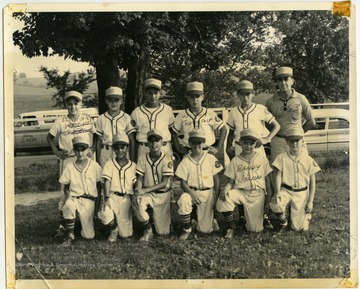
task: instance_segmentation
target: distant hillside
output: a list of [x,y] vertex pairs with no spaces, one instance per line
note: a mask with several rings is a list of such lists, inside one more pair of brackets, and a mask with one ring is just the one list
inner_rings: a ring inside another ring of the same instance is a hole
[[[54,107],[55,102],[52,98],[53,93],[57,90],[53,89],[46,89],[46,80],[43,78],[18,78],[14,86],[14,119],[20,113],[41,110],[46,110],[59,109]],[[95,80],[90,86],[87,92],[90,93],[97,93],[97,85]]]

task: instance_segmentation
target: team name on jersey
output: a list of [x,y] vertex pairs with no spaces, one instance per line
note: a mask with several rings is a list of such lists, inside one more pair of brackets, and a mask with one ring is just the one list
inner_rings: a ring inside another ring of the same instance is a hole
[[292,107],[290,106],[286,107],[286,109],[285,111],[285,107],[280,107],[276,109],[276,113],[295,112],[301,112],[301,104],[299,103],[297,104]]
[[79,123],[78,122],[76,123],[66,123],[65,125],[65,129],[72,129],[86,125],[92,124],[91,125],[94,123],[90,120],[87,121],[83,121]]
[[242,165],[238,165],[236,172],[237,170],[237,172],[250,171],[258,171],[260,169],[261,165],[247,166]]
[[261,175],[257,175],[249,177],[242,176],[242,178],[237,178],[237,182],[239,183],[243,183],[252,181],[261,179],[264,177]]
[[[189,117],[187,116],[183,116],[184,120],[182,122],[182,126],[184,127],[188,126],[192,126],[194,122],[201,123],[199,124],[208,123],[212,122],[214,118],[213,117],[204,119],[205,118],[203,118],[198,121],[196,121]],[[189,118],[191,119],[189,120],[188,120]]]

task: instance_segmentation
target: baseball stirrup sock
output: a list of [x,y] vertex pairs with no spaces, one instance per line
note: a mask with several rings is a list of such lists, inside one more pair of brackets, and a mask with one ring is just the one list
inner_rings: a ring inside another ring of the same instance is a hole
[[64,219],[65,223],[65,225],[66,229],[70,230],[74,230],[75,224],[75,219]]
[[65,220],[63,216],[62,211],[59,211],[60,215],[59,213],[59,222],[61,226],[65,227]]
[[232,212],[223,212],[223,215],[225,223],[228,227],[229,228],[235,228],[234,217],[234,212],[230,211]]
[[108,225],[111,230],[113,230],[117,228],[117,222],[115,218],[108,224]]
[[287,222],[285,213],[275,213],[275,214],[280,221],[281,224],[285,224]]
[[191,228],[191,224],[190,222],[191,218],[191,214],[188,214],[184,215],[180,215],[180,220],[184,229],[188,229]]
[[149,221],[144,221],[146,222],[141,222],[141,225],[144,231],[145,230],[151,228],[151,225]]

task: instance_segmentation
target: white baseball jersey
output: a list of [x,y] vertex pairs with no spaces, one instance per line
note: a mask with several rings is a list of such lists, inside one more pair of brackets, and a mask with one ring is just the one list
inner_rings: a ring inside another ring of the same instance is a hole
[[129,115],[122,111],[121,111],[115,116],[111,116],[108,111],[100,115],[95,123],[96,130],[96,134],[102,136],[102,144],[112,145],[112,140],[114,135],[125,132],[128,135],[136,131],[135,125],[135,121]]
[[262,154],[258,152],[255,152],[255,155],[248,161],[239,155],[235,156],[230,162],[224,173],[224,175],[234,180],[235,181],[233,189],[253,190],[254,189],[266,189],[265,178],[272,170],[272,169],[266,157]]
[[82,134],[87,134],[89,138],[90,142],[90,146],[92,147],[93,135],[96,131],[95,126],[93,120],[89,115],[80,113],[77,119],[75,120],[70,119],[68,116],[63,116],[57,119],[48,132],[55,137],[59,136],[59,148],[66,151],[70,153],[73,152],[73,148],[72,139],[76,136]]
[[121,167],[116,160],[116,157],[107,161],[103,169],[102,176],[105,179],[110,180],[110,192],[116,192],[125,193],[131,195],[135,192],[133,190],[133,186],[136,181],[136,164],[129,160],[128,159],[128,163]]
[[206,137],[205,146],[212,146],[215,142],[215,135],[214,130],[220,130],[224,126],[224,122],[220,119],[214,111],[208,109],[203,107],[199,114],[195,115],[191,112],[189,108],[181,112],[176,116],[173,128],[176,133],[183,132],[184,136],[183,140],[181,141],[184,145],[188,146],[189,132],[194,129],[202,129],[205,133]]
[[97,182],[101,182],[101,168],[99,164],[92,160],[88,158],[85,168],[81,169],[77,166],[76,161],[67,165],[64,170],[59,180],[60,183],[65,185],[69,184],[70,195],[75,197],[84,195],[85,194],[94,197],[98,196],[97,186]]
[[162,151],[158,159],[154,161],[151,160],[149,153],[145,155],[140,156],[137,165],[136,169],[136,173],[144,177],[143,182],[144,187],[151,187],[160,183],[161,183],[163,176],[173,176],[174,174],[173,167],[173,163],[171,159],[165,154]]
[[165,104],[160,103],[159,107],[155,108],[147,108],[144,104],[134,109],[130,116],[135,120],[137,131],[137,135],[136,137],[137,141],[147,143],[147,132],[154,129],[157,129],[161,131],[163,135],[163,141],[171,141],[171,134],[169,128],[173,125],[174,121],[174,117],[172,108]]
[[282,172],[282,183],[297,189],[303,188],[308,186],[310,181],[310,176],[320,171],[320,168],[313,158],[312,158],[306,153],[302,152],[300,156],[296,158],[292,156],[286,152],[278,155],[272,164],[277,169]]
[[202,157],[198,162],[192,158],[190,154],[183,158],[183,159],[178,166],[175,174],[180,178],[186,181],[189,187],[194,187],[199,189],[208,188],[213,188],[214,184],[213,180],[213,176],[220,172],[223,168],[221,164],[214,155],[204,152]]
[[260,137],[266,137],[269,133],[265,126],[265,123],[271,123],[274,117],[268,110],[264,105],[258,104],[253,103],[249,109],[245,111],[240,106],[232,108],[231,109],[228,116],[227,124],[230,129],[235,131],[234,134],[234,140],[239,140],[240,132],[245,129],[249,129],[249,128],[254,130],[258,133]]

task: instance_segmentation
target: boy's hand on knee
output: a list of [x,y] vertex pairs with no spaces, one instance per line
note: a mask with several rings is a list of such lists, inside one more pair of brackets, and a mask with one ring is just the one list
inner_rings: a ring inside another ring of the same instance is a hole
[[311,213],[313,209],[313,202],[308,202],[306,205],[305,209],[306,213]]

